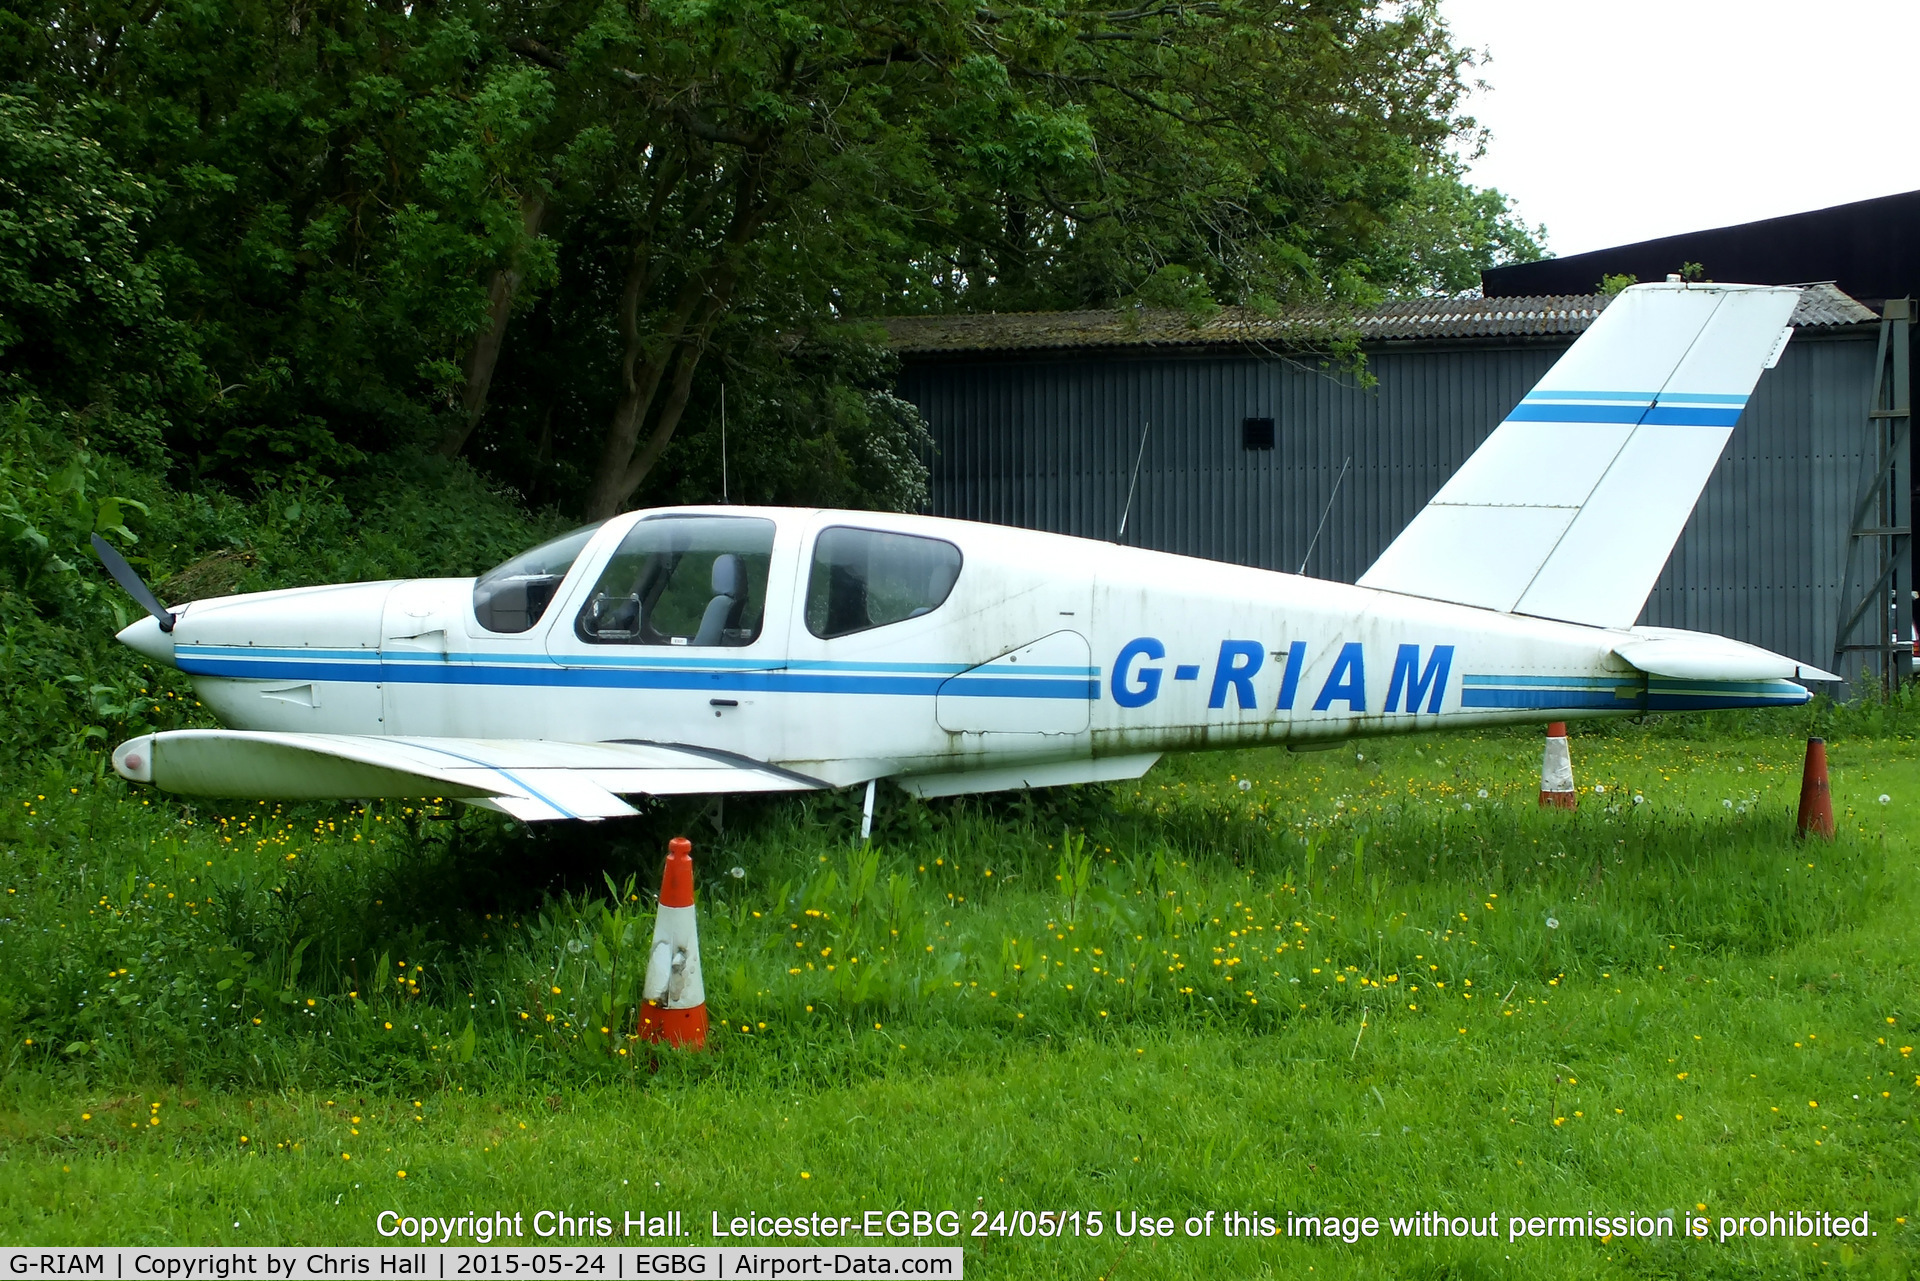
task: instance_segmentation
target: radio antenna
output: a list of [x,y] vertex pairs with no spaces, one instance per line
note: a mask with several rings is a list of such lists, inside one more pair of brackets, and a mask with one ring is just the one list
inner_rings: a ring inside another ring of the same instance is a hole
[[1139,447],[1115,541],[1123,542],[1140,468],[1143,458],[1151,423],[1148,419],[1144,425]]
[[1346,460],[1331,492],[1325,509],[1300,565],[1297,574],[1304,574],[1307,563],[1329,516],[1334,502],[1351,462],[1351,454]]
[[728,492],[725,387],[724,381],[720,389],[720,419],[722,478],[723,486],[722,505],[730,504]]

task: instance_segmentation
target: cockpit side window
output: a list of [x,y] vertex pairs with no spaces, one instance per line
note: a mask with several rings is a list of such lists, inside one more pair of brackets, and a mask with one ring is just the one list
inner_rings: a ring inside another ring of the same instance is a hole
[[761,518],[718,516],[660,516],[638,521],[616,550],[576,620],[576,635],[589,643],[739,647],[752,643],[761,632],[775,523]]
[[947,599],[960,573],[963,555],[955,545],[938,539],[835,525],[821,531],[815,542],[806,603],[806,621],[810,633],[825,640],[929,614]]
[[472,595],[476,619],[483,628],[496,633],[522,633],[532,628],[541,618],[572,565],[600,525],[594,523],[529,550],[492,569],[478,579]]

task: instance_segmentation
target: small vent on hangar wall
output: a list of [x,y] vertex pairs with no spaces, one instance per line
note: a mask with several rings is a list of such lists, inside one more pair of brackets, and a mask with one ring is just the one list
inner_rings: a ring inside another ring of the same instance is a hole
[[1271,450],[1275,448],[1275,420],[1270,417],[1249,417],[1242,420],[1242,444],[1244,450]]

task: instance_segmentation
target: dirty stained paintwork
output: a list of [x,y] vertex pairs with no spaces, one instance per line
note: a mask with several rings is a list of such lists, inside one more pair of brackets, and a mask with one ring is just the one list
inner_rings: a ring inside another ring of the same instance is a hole
[[[1271,743],[1311,746],[1362,735],[1584,715],[1631,716],[1652,708],[1793,704],[1808,697],[1792,680],[1678,681],[1651,677],[1612,652],[1635,633],[1566,624],[1069,537],[914,516],[787,509],[686,509],[630,514],[609,522],[589,540],[533,629],[491,633],[476,617],[473,579],[433,579],[280,592],[194,603],[182,609],[167,651],[223,723],[245,731],[441,740],[669,743],[768,764],[829,786],[888,776],[928,794],[1139,774],[1164,752]],[[589,644],[575,625],[621,541],[639,520],[674,515],[750,515],[775,522],[762,625],[750,644]],[[939,540],[959,549],[961,566],[944,601],[924,614],[826,639],[810,631],[806,615],[814,543],[835,526]],[[717,791],[745,784],[736,770],[706,780]]]

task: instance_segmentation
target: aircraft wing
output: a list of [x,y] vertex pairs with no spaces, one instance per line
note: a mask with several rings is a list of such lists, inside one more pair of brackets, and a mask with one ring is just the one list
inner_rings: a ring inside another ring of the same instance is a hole
[[733,753],[687,745],[637,740],[593,743],[239,731],[220,729],[164,732],[129,740],[114,751],[114,766],[123,777],[182,794],[239,798],[332,799],[445,797],[467,800],[530,821],[616,817],[636,813],[621,795],[687,795],[811,790],[828,786],[820,780]]

